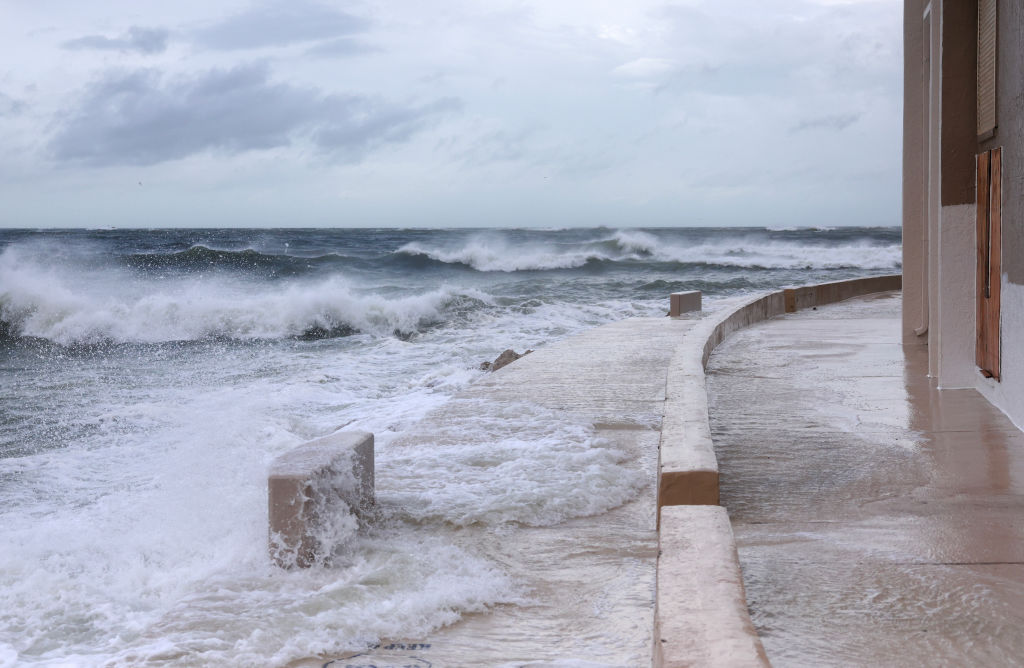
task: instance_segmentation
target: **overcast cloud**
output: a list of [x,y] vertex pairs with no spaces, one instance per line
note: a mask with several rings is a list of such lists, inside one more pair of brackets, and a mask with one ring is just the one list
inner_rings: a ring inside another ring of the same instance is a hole
[[26,106],[24,102],[15,99],[1,92],[0,93],[0,116],[13,116],[24,111]]
[[0,28],[10,68],[0,68],[0,161],[0,226],[87,225],[390,225],[898,225],[900,174],[900,16],[899,0],[680,0],[675,2],[596,0],[459,2],[229,2],[109,0],[100,6],[64,0],[11,5]]
[[89,35],[66,41],[62,44],[63,48],[70,50],[77,50],[88,49],[122,51],[133,51],[144,54],[153,54],[165,51],[169,32],[165,29],[157,29],[132,26],[121,36],[112,38],[100,35]]
[[238,14],[227,17],[198,32],[198,40],[206,46],[217,49],[249,49],[272,46],[279,46],[324,39],[361,32],[368,26],[368,22],[364,19],[324,4],[302,0],[285,0],[278,2],[254,5]]
[[292,145],[305,135],[318,148],[348,161],[360,160],[367,151],[383,143],[404,141],[438,114],[458,109],[458,100],[447,99],[420,106],[401,106],[353,95],[327,95],[316,89],[270,81],[267,65],[261,63],[173,78],[151,69],[110,74],[91,85],[53,139],[52,148],[57,159],[93,165],[151,165],[210,150],[229,155]]

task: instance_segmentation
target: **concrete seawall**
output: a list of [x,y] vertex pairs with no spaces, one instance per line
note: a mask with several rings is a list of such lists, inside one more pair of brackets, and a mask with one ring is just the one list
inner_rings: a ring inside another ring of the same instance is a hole
[[901,275],[888,275],[787,289],[726,302],[717,312],[701,320],[686,333],[682,345],[676,348],[668,369],[665,415],[660,450],[658,506],[677,505],[716,505],[718,501],[718,469],[710,436],[705,379],[707,361],[715,347],[731,333],[746,326],[795,310],[814,307],[872,293],[901,289]]
[[719,470],[711,435],[704,369],[713,350],[732,332],[779,315],[874,293],[901,289],[901,275],[891,275],[787,289],[728,302],[686,332],[682,344],[675,349],[667,371],[665,408],[659,451],[658,499],[660,552],[657,574],[654,667],[709,666],[767,666],[767,657],[749,617],[733,533],[724,509],[708,507],[719,504]]

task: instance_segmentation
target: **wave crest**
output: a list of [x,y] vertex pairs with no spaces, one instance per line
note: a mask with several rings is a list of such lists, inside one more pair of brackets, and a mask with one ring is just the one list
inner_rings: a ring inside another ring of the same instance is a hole
[[130,278],[110,273],[83,276],[42,266],[8,248],[0,257],[0,330],[9,336],[39,338],[63,345],[106,343],[153,343],[221,338],[242,339],[271,339],[291,337],[320,338],[361,332],[375,335],[407,337],[491,300],[486,294],[470,289],[456,290],[449,288],[391,299],[379,295],[359,293],[341,278],[333,277],[314,282],[293,282],[281,285],[249,283],[188,279],[128,283]]
[[124,257],[124,264],[131,269],[146,271],[173,271],[185,273],[204,270],[220,270],[254,272],[262,276],[295,276],[303,274],[316,267],[353,259],[336,253],[329,253],[311,256],[268,253],[253,249],[229,250],[213,248],[197,244],[186,250],[168,253],[135,253]]
[[464,246],[456,249],[429,248],[415,242],[404,245],[394,252],[399,255],[422,256],[443,264],[463,265],[482,272],[507,272],[578,268],[593,260],[608,259],[604,255],[582,249],[565,251],[540,247],[526,247],[514,248],[504,240],[496,238],[488,239],[477,238],[469,240]]
[[430,247],[414,242],[402,246],[394,254],[424,258],[444,264],[459,265],[483,272],[506,272],[575,269],[591,263],[628,263],[649,262],[689,266],[712,266],[728,268],[772,269],[898,269],[902,264],[901,244],[876,244],[864,240],[833,245],[769,240],[762,237],[740,234],[688,244],[677,238],[663,239],[653,233],[640,230],[619,230],[609,237],[579,243],[518,246],[499,236],[476,237],[455,248]]
[[618,248],[625,253],[635,256],[650,256],[657,251],[659,247],[663,245],[654,235],[640,230],[620,230],[615,233],[612,240]]

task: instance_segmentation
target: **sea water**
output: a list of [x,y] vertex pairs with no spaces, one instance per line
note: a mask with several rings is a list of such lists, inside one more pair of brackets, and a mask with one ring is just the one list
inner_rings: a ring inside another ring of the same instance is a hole
[[[552,230],[0,230],[0,665],[131,665],[148,662],[190,665],[277,665],[322,652],[357,651],[383,639],[415,637],[497,604],[515,605],[529,595],[514,578],[471,546],[449,539],[452,527],[550,526],[621,503],[638,487],[619,460],[583,426],[550,412],[521,410],[514,415],[480,416],[490,426],[450,424],[432,448],[400,447],[420,418],[484,375],[479,366],[507,348],[535,348],[616,319],[665,314],[670,292],[699,289],[712,309],[716,299],[782,286],[899,272],[899,228],[592,229]],[[368,531],[339,521],[340,566],[282,572],[267,555],[266,474],[271,459],[304,441],[341,428],[369,430],[376,435],[378,517]],[[569,487],[558,481],[583,471],[594,478]]]

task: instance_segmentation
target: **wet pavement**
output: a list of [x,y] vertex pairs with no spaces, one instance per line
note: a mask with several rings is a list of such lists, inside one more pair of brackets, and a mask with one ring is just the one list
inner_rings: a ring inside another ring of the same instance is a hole
[[732,520],[751,613],[772,663],[777,666],[909,666],[1020,665],[1024,660],[1024,434],[974,390],[935,390],[927,376],[927,350],[900,345],[900,295],[884,294],[788,315],[736,332],[711,355],[707,379],[713,436],[721,473],[721,499]]

